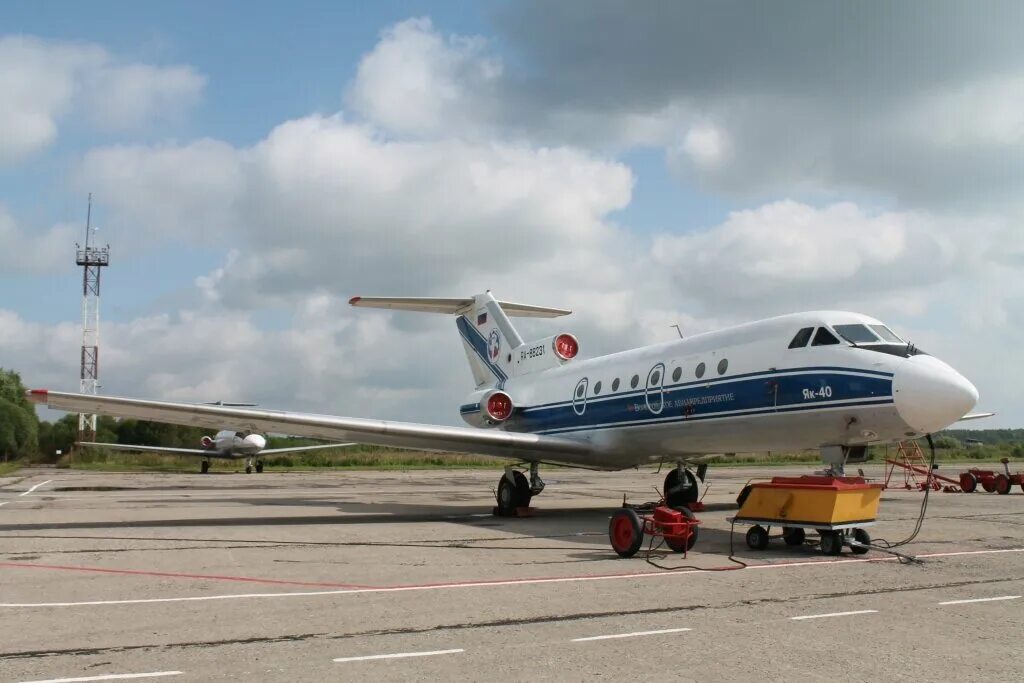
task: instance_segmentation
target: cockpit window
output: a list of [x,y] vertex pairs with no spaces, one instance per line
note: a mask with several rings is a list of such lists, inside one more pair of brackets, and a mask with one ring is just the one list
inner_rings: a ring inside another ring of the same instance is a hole
[[814,328],[812,327],[806,327],[808,328],[803,328],[798,331],[790,343],[788,349],[802,348],[805,347],[810,339]]
[[841,343],[826,327],[819,327],[812,342],[812,346],[834,345]]
[[886,342],[900,344],[905,343],[888,328],[884,325],[870,325],[871,329]]
[[860,324],[845,324],[843,325],[833,325],[834,329],[845,339],[853,344],[876,343],[880,340],[875,335],[866,325]]

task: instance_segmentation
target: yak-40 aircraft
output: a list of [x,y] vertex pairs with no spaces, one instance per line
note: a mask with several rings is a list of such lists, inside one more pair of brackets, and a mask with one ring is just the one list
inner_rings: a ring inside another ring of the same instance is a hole
[[[201,473],[208,474],[212,459],[245,460],[245,470],[248,475],[254,470],[258,473],[263,472],[264,464],[262,458],[264,456],[341,447],[354,445],[350,443],[336,443],[317,445],[266,449],[266,439],[263,435],[246,431],[220,430],[213,436],[202,436],[199,449],[93,442],[79,442],[79,446],[104,448],[115,450],[198,457],[202,459],[200,466]],[[221,406],[233,404],[203,404]]]
[[553,318],[571,313],[567,310],[497,301],[489,292],[466,299],[353,297],[351,305],[454,315],[476,386],[460,406],[461,417],[473,427],[457,427],[31,390],[30,399],[51,408],[187,425],[230,426],[236,430],[267,431],[404,448],[483,454],[520,461],[520,466],[508,466],[498,485],[498,504],[502,512],[525,506],[545,488],[537,467],[544,462],[598,470],[618,470],[658,461],[676,464],[666,475],[663,491],[670,506],[696,501],[707,455],[724,453],[819,449],[824,462],[834,469],[864,459],[867,446],[920,437],[959,421],[989,414],[967,415],[979,399],[977,389],[952,367],[903,340],[881,322],[863,314],[835,311],[806,312],[782,316],[591,359],[580,359],[578,339],[566,332],[524,343],[509,317]]

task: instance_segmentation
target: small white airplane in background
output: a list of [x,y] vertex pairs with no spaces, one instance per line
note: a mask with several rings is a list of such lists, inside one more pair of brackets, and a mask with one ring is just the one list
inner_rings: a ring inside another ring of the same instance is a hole
[[[78,446],[99,447],[115,450],[138,452],[148,452],[171,455],[193,456],[202,458],[201,465],[201,473],[208,473],[212,459],[245,459],[246,463],[245,471],[249,475],[254,469],[258,473],[263,472],[264,464],[261,456],[264,456],[341,447],[355,445],[351,443],[334,443],[320,445],[266,449],[266,438],[260,434],[244,431],[222,430],[212,436],[203,436],[201,440],[201,448],[197,449],[93,442],[80,442]],[[223,403],[207,404],[223,406]]]
[[880,321],[858,313],[826,311],[791,314],[586,360],[578,359],[579,343],[573,335],[564,333],[525,343],[508,317],[559,317],[569,310],[500,302],[488,292],[467,299],[353,297],[351,305],[454,315],[476,386],[459,409],[463,419],[475,428],[444,426],[32,390],[29,399],[56,409],[191,425],[231,425],[240,430],[265,431],[406,448],[483,454],[518,460],[528,473],[509,465],[498,483],[498,507],[505,512],[525,505],[545,488],[537,469],[542,462],[600,470],[618,470],[659,461],[675,463],[663,482],[667,504],[679,507],[697,499],[707,456],[743,452],[819,449],[823,460],[834,470],[865,458],[867,447],[930,434],[960,420],[991,415],[967,415],[979,399],[976,388],[950,366],[901,339]]

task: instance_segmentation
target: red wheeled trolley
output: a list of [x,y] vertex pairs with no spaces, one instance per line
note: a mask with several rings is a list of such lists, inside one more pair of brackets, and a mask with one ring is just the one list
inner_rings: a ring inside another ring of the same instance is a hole
[[654,508],[651,514],[642,514],[632,507],[623,507],[614,513],[609,524],[609,537],[612,547],[619,556],[626,558],[634,556],[642,546],[645,536],[662,537],[671,550],[685,554],[695,545],[698,535],[698,527],[700,523],[688,508],[675,509],[662,505]]
[[1008,467],[1009,460],[1004,458],[999,461],[1004,465],[1004,472],[1000,473],[990,470],[983,470],[976,468],[972,468],[960,474],[960,486],[964,493],[974,492],[979,484],[987,492],[995,492],[1002,495],[1008,494],[1013,485],[1019,485],[1024,491],[1024,473],[1011,474]]

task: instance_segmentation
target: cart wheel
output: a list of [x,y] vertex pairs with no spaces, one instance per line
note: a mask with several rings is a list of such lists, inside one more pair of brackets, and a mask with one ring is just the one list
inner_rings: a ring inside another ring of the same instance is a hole
[[[855,528],[853,534],[853,539],[864,546],[870,545],[871,539],[869,533],[865,530],[861,528]],[[852,545],[850,545],[852,552],[856,554],[864,554],[868,552],[869,548]]]
[[755,525],[750,528],[746,535],[746,540],[747,544],[751,549],[758,550],[764,550],[769,545],[769,538],[768,531],[759,525]]
[[994,488],[997,493],[1004,496],[1010,492],[1011,484],[1009,478],[1004,474],[998,474],[994,480]]
[[843,546],[842,537],[839,532],[831,531],[822,531],[820,544],[822,552],[826,555],[835,556],[840,554]]
[[994,481],[993,477],[984,477],[980,479],[981,486],[985,491],[990,493],[995,490]]
[[962,472],[959,477],[961,490],[966,493],[971,493],[976,490],[978,483],[977,478],[970,472]]
[[[666,543],[673,552],[687,552],[693,548],[698,538],[699,526],[692,526],[690,535],[685,543],[681,538],[676,538],[668,536],[663,537]],[[690,520],[696,519],[694,515],[688,508],[681,508],[679,511]]]
[[783,527],[782,533],[785,544],[791,546],[799,546],[805,543],[806,537],[805,529],[798,527]]
[[614,513],[609,524],[609,536],[612,547],[620,557],[629,558],[636,554],[643,542],[643,524],[636,512],[629,508],[622,508]]
[[751,491],[752,487],[751,485],[746,485],[737,496],[737,506],[742,507],[749,495]]

